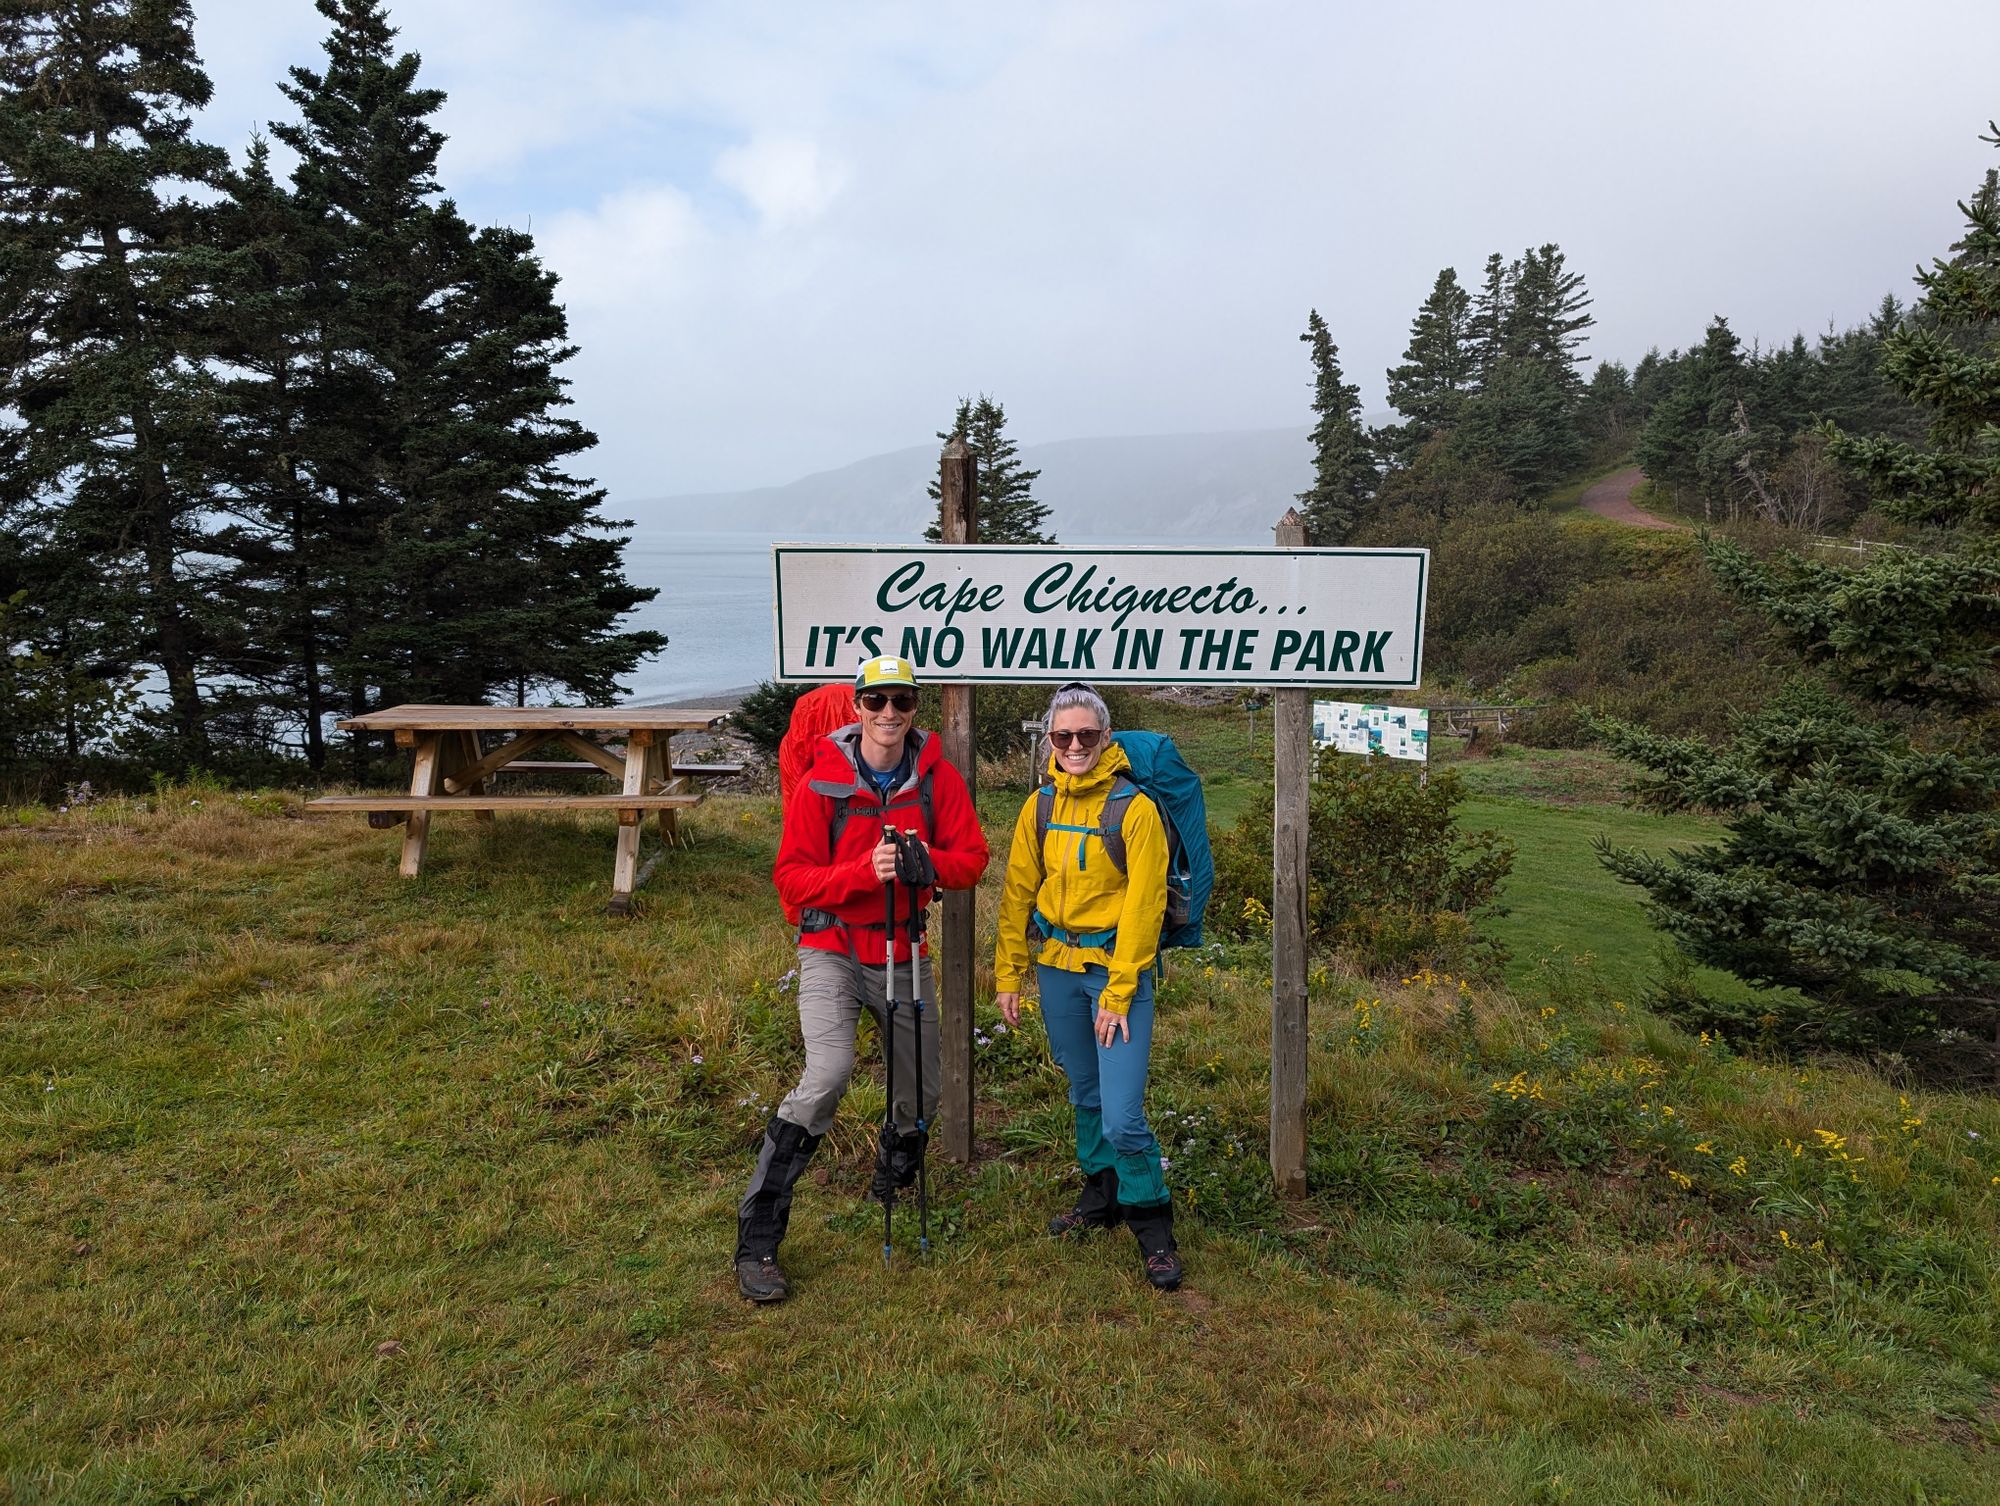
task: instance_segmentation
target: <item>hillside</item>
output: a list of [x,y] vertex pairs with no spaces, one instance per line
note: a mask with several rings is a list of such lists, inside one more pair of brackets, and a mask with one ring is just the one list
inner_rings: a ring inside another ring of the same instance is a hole
[[[1050,505],[1058,539],[1117,538],[1132,535],[1169,540],[1268,544],[1271,527],[1311,478],[1307,428],[1300,427],[1219,433],[1070,439],[1020,446],[1023,465],[1043,470],[1035,494]],[[936,476],[938,453],[934,443],[870,457],[773,488],[613,500],[611,511],[634,519],[637,535],[679,528],[765,530],[820,535],[851,531],[870,538],[920,534],[933,508],[924,490]]]

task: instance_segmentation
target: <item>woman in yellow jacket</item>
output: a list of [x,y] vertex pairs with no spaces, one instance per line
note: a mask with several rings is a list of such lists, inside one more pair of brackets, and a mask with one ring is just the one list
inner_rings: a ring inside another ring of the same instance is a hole
[[[1149,1282],[1170,1291],[1182,1281],[1159,1145],[1143,1108],[1153,1027],[1153,965],[1165,912],[1168,851],[1164,826],[1155,805],[1125,775],[1127,756],[1110,738],[1109,708],[1092,688],[1075,682],[1056,691],[1042,723],[1051,750],[1047,831],[1038,838],[1040,792],[1028,797],[1015,826],[997,928],[996,1003],[1010,1027],[1019,1023],[1020,995],[1033,949],[1044,1024],[1055,1059],[1069,1081],[1084,1189],[1074,1208],[1050,1221],[1050,1234],[1066,1235],[1125,1222],[1136,1236]],[[1113,854],[1122,835],[1123,867]]]

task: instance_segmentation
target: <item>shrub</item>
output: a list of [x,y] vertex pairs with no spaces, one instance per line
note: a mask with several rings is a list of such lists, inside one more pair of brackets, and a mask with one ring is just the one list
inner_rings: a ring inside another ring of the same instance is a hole
[[[1437,772],[1421,783],[1415,770],[1380,759],[1362,760],[1330,750],[1321,752],[1309,801],[1307,920],[1310,941],[1315,948],[1338,951],[1371,971],[1407,971],[1426,966],[1462,972],[1489,971],[1505,959],[1499,943],[1477,931],[1477,918],[1492,907],[1513,862],[1513,844],[1492,831],[1460,833],[1454,821],[1463,790],[1455,771]],[[1209,913],[1218,929],[1243,936],[1266,926],[1272,864],[1272,796],[1266,788],[1239,821],[1231,840],[1216,843],[1217,883]]]
[[731,716],[731,726],[747,737],[765,753],[774,755],[787,728],[793,707],[802,696],[816,687],[810,684],[791,684],[763,681],[751,691]]

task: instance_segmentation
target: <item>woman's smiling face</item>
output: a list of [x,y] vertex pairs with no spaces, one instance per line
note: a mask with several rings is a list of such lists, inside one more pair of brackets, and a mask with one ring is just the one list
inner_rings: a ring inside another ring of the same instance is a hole
[[[1087,707],[1069,707],[1056,712],[1050,728],[1053,754],[1058,768],[1075,777],[1088,773],[1100,759],[1108,740],[1093,711]],[[1065,741],[1069,742],[1067,749],[1060,745]],[[1091,746],[1083,746],[1087,737]]]

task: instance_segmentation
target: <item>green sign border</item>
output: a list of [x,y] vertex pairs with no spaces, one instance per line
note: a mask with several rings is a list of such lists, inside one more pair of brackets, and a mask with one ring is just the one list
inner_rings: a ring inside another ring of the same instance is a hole
[[[1184,681],[1161,677],[1158,672],[1091,674],[1091,683],[1336,687],[1349,685],[1398,689],[1420,689],[1427,600],[1429,549],[1296,548],[1283,547],[1181,548],[1172,546],[1058,545],[834,545],[773,542],[774,666],[778,683],[818,683],[829,679],[826,670],[787,676],[783,665],[782,564],[786,553],[933,555],[977,551],[981,553],[1072,556],[1149,554],[1167,557],[1252,557],[1261,559],[1301,555],[1417,559],[1418,567],[1413,678],[1406,680],[1331,680],[1323,678],[1203,679]],[[1024,684],[1057,683],[1076,678],[1073,673],[1050,671],[1045,675],[1003,680],[925,674],[926,684]]]

